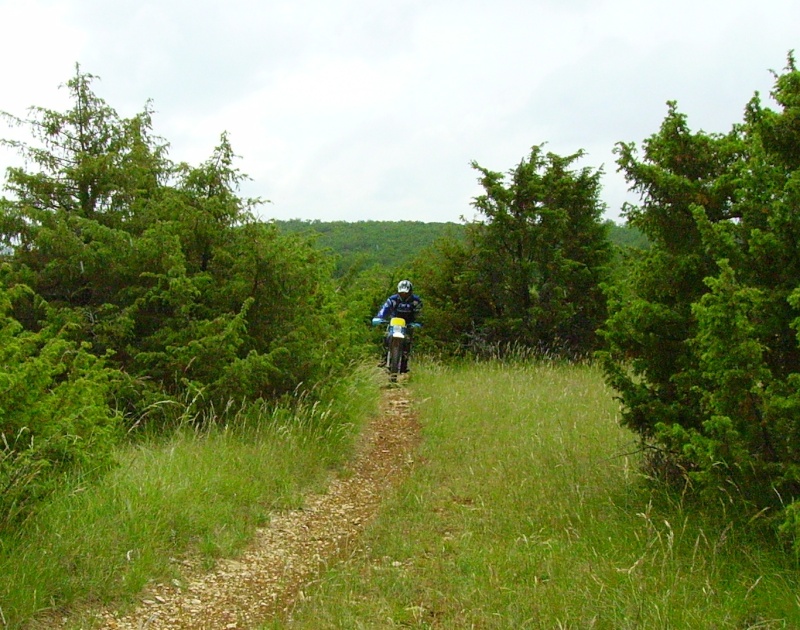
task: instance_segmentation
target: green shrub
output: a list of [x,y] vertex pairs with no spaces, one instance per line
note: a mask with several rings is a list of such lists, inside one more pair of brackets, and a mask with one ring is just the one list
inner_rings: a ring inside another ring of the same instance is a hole
[[[702,495],[753,513],[767,512],[780,521],[783,509],[800,499],[800,347],[798,343],[800,256],[797,244],[800,233],[800,164],[796,150],[800,137],[796,121],[800,112],[800,75],[791,56],[785,73],[775,78],[774,97],[781,110],[764,109],[757,95],[747,106],[745,121],[726,134],[693,133],[673,102],[659,132],[646,140],[641,158],[634,144],[620,144],[618,162],[635,191],[641,192],[641,205],[628,207],[628,220],[645,234],[652,247],[631,261],[630,279],[613,300],[604,333],[610,351],[603,355],[607,378],[624,402],[622,420],[668,463],[662,470],[682,471],[683,480]],[[784,533],[796,533],[796,508],[787,511]]]
[[111,465],[111,449],[118,436],[119,416],[107,405],[114,384],[114,372],[105,366],[103,360],[89,353],[86,347],[65,339],[63,331],[45,327],[39,332],[26,332],[18,322],[8,315],[10,304],[7,291],[0,287],[0,440],[0,529],[13,525],[30,514],[31,510],[57,487],[63,476],[75,470],[100,471]]

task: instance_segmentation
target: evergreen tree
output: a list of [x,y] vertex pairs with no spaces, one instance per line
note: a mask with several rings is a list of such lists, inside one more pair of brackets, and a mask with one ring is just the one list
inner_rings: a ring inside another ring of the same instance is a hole
[[[646,140],[642,159],[632,144],[619,145],[619,164],[642,197],[641,206],[628,208],[628,220],[648,236],[651,246],[632,271],[627,299],[614,302],[605,333],[611,351],[604,358],[609,381],[621,394],[624,421],[674,467],[683,472],[697,490],[715,495],[721,492],[756,509],[787,507],[800,497],[800,398],[797,393],[800,375],[798,279],[800,275],[800,174],[797,147],[800,140],[800,76],[791,56],[785,73],[776,77],[773,94],[780,111],[765,109],[757,94],[747,106],[744,122],[725,134],[693,133],[673,102],[659,133]],[[785,529],[796,536],[800,530],[791,507]]]
[[505,176],[473,163],[485,192],[474,200],[474,205],[486,218],[468,226],[464,243],[455,243],[442,249],[428,288],[442,300],[443,318],[458,327],[461,339],[473,346],[519,344],[559,354],[581,355],[595,348],[595,331],[605,317],[605,302],[600,286],[607,274],[611,253],[606,226],[601,220],[603,206],[599,199],[601,173],[587,168],[574,171],[573,164],[583,153],[564,157],[545,152],[537,145],[530,154]]
[[13,317],[29,330],[58,323],[76,343],[86,343],[95,355],[104,357],[126,377],[128,384],[115,399],[134,422],[146,410],[169,408],[163,405],[152,407],[150,402],[191,400],[223,409],[231,399],[276,398],[295,391],[305,382],[310,387],[346,363],[360,351],[353,323],[337,320],[336,325],[321,326],[320,318],[343,311],[331,281],[332,263],[306,240],[279,234],[275,226],[255,220],[253,209],[259,199],[242,199],[237,192],[245,176],[235,166],[236,157],[225,133],[209,159],[199,166],[169,162],[165,145],[152,134],[149,111],[124,120],[90,89],[94,77],[79,70],[67,85],[73,106],[64,113],[35,108],[27,121],[7,115],[13,123],[30,127],[34,143],[11,142],[35,169],[11,168],[7,175],[10,197],[0,200],[0,232],[11,252],[7,286],[29,286],[32,293],[17,292],[11,306]]

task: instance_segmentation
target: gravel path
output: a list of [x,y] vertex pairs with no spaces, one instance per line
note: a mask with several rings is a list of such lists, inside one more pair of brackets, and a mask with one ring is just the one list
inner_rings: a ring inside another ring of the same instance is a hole
[[254,541],[247,551],[237,559],[220,561],[211,573],[190,572],[183,583],[156,585],[145,594],[139,606],[130,614],[123,617],[111,612],[102,614],[100,627],[112,630],[242,629],[251,628],[268,619],[287,615],[298,600],[303,598],[303,589],[318,576],[321,570],[357,547],[359,534],[376,512],[383,496],[410,470],[419,437],[419,427],[410,405],[407,391],[402,386],[385,389],[382,414],[368,426],[358,455],[345,474],[333,480],[325,494],[309,496],[302,509],[277,514],[266,527],[257,531]]

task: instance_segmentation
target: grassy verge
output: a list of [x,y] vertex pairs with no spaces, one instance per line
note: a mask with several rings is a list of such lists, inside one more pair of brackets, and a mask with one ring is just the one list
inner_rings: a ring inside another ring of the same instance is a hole
[[433,627],[438,628],[800,628],[800,574],[794,561],[744,524],[655,491],[639,476],[633,436],[618,427],[614,400],[597,370],[584,366],[512,366],[493,363],[455,367],[419,366],[412,385],[424,428],[424,441],[413,476],[387,504],[368,532],[363,551],[326,574],[289,619],[264,627],[335,628]]
[[170,438],[122,448],[116,454],[120,465],[100,481],[86,486],[77,479],[14,536],[0,540],[0,627],[18,628],[41,610],[70,608],[75,627],[82,627],[79,610],[83,605],[130,600],[150,579],[165,580],[178,578],[182,564],[175,560],[192,556],[211,566],[217,557],[233,554],[249,540],[255,527],[265,522],[273,508],[298,505],[302,494],[323,481],[330,470],[348,456],[360,423],[377,409],[379,395],[378,376],[372,369],[355,370],[326,403],[301,408],[295,412],[248,409],[230,426],[211,425],[199,433],[187,427]]

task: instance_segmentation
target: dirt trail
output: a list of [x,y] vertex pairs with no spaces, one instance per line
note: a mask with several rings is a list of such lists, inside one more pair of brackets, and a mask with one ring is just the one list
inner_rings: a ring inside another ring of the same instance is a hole
[[101,627],[110,630],[249,629],[268,619],[286,615],[303,595],[303,590],[321,571],[356,546],[358,536],[374,514],[387,491],[398,483],[410,468],[419,437],[419,428],[405,388],[399,386],[385,390],[382,413],[367,428],[357,457],[345,474],[333,480],[326,494],[309,496],[303,509],[277,514],[266,528],[260,529],[248,550],[235,560],[222,560],[211,573],[193,572],[182,584],[156,585],[146,593],[134,612],[124,617],[108,612],[101,616]]

